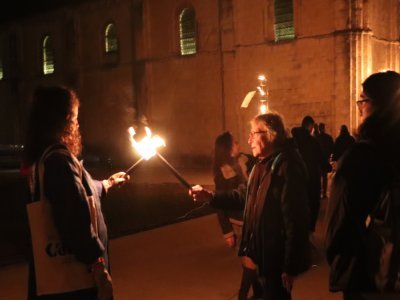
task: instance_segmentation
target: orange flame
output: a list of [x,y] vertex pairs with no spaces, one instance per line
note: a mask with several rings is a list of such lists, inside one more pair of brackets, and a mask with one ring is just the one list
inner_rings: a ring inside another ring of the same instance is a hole
[[134,138],[134,136],[136,133],[133,127],[130,127],[129,130],[131,144],[134,149],[146,160],[148,160],[152,157],[157,153],[157,148],[162,147],[160,146],[165,146],[165,141],[160,137],[156,135],[157,136],[152,136],[151,130],[147,127],[145,127],[146,135],[141,141],[137,142]]

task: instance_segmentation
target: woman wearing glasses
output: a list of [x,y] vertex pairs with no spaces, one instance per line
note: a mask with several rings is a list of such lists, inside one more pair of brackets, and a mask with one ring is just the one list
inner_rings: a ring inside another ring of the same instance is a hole
[[[326,242],[327,259],[331,266],[330,281],[330,291],[342,291],[345,300],[362,299],[369,294],[377,294],[378,290],[376,283],[368,271],[367,264],[370,260],[367,256],[368,247],[365,242],[365,236],[368,216],[376,206],[385,187],[400,171],[400,74],[390,71],[372,74],[362,84],[363,90],[357,103],[358,112],[361,123],[358,128],[357,141],[339,160],[335,177],[332,184],[331,197],[332,205],[331,216],[328,223]],[[378,299],[385,299],[385,293],[380,293]],[[345,259],[347,263],[339,263]],[[396,210],[397,218],[400,212]]]

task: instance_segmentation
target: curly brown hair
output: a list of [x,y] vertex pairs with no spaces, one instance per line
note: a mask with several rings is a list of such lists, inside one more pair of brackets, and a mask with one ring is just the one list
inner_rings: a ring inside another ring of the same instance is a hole
[[78,123],[74,114],[79,106],[79,100],[75,92],[68,88],[61,86],[41,86],[35,89],[26,134],[25,152],[24,159],[24,164],[29,166],[38,160],[47,147],[56,143],[63,143],[76,157],[80,154],[82,149],[81,136]]

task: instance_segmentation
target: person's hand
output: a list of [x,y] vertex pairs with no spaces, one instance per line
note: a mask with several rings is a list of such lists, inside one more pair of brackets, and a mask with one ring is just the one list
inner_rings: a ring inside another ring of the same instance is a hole
[[282,284],[283,286],[289,294],[290,294],[293,287],[294,279],[294,277],[286,273],[282,273],[281,277],[282,279]]
[[226,237],[225,240],[225,241],[228,246],[228,247],[233,248],[235,247],[236,243],[236,239],[235,235],[231,235],[233,236]]
[[332,171],[330,172],[335,173],[336,172],[337,166],[337,161],[331,161],[330,163],[332,167]]
[[114,186],[119,185],[124,183],[131,178],[130,177],[130,176],[124,172],[119,172],[110,176],[107,180],[103,180],[103,185],[106,190],[107,191]]
[[93,276],[97,289],[97,299],[102,300],[112,300],[113,298],[113,291],[112,280],[110,275],[103,264],[99,262],[92,265],[92,272]]
[[213,196],[213,193],[209,192],[211,191],[205,190],[202,186],[198,185],[194,185],[189,191],[189,195],[193,198],[194,201],[207,202],[211,200]]
[[242,256],[241,259],[243,267],[248,268],[246,269],[256,270],[257,268],[257,266],[250,257],[246,256]]

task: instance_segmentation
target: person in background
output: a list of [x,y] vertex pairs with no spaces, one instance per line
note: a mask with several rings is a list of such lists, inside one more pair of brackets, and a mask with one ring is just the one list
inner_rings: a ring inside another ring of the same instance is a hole
[[[254,158],[246,154],[239,152],[239,147],[238,143],[230,132],[226,131],[217,137],[215,141],[213,168],[213,175],[216,192],[229,192],[240,187],[247,184],[248,176],[255,162]],[[243,210],[229,210],[217,209],[218,220],[222,230],[226,244],[230,247],[238,250],[238,246],[241,241],[243,222]],[[262,289],[258,281],[255,266],[250,265],[243,260],[242,264],[243,268],[242,277],[238,297],[239,300],[246,300],[251,286],[253,290],[253,297],[256,298],[262,297]]]
[[341,125],[340,132],[338,136],[335,140],[334,145],[332,156],[332,160],[333,162],[337,162],[343,154],[348,148],[354,144],[355,140],[353,136],[351,136],[349,131],[346,125]]
[[251,121],[251,129],[248,142],[252,150],[253,156],[259,158],[251,173],[247,189],[241,188],[228,192],[210,192],[197,185],[193,187],[189,192],[195,201],[208,201],[212,207],[223,209],[241,209],[245,206],[242,239],[239,250],[239,255],[247,257],[256,265],[259,279],[263,287],[263,299],[286,300],[291,299],[291,293],[295,277],[309,268],[310,264],[310,246],[308,238],[309,223],[307,181],[307,172],[303,161],[293,141],[289,139],[281,115],[274,113],[269,113],[256,116]]
[[[369,275],[367,267],[367,254],[368,250],[365,244],[365,235],[368,217],[376,206],[385,188],[396,175],[400,174],[400,74],[392,71],[371,74],[362,84],[362,92],[355,104],[358,109],[361,122],[358,128],[357,141],[341,156],[337,166],[337,170],[332,183],[330,216],[327,229],[326,242],[326,255],[331,268],[330,275],[330,290],[343,291],[343,299],[347,300],[370,299],[398,299],[399,294],[392,294],[391,298],[386,292],[379,292],[375,283],[375,278]],[[393,215],[398,217],[400,213],[398,204],[393,203],[390,209],[396,209]],[[337,259],[353,258],[346,263],[342,263]]]
[[322,172],[321,181],[321,198],[327,198],[328,178],[328,173],[332,171],[332,167],[330,163],[330,158],[333,152],[334,142],[332,136],[326,133],[325,123],[319,123],[318,127],[320,132],[317,138],[322,152],[322,156],[323,162],[321,166],[321,174]]
[[308,183],[308,196],[309,203],[308,203],[311,216],[310,229],[310,238],[313,238],[319,213],[320,203],[321,183],[322,155],[322,151],[316,138],[312,134],[315,122],[311,116],[305,116],[302,121],[301,127],[296,127],[292,129],[292,135],[303,159],[307,169],[309,182]]
[[[108,245],[107,229],[101,209],[100,198],[112,187],[126,181],[129,177],[123,172],[116,173],[106,180],[100,181],[93,180],[89,174],[77,159],[81,152],[82,146],[78,120],[79,100],[75,92],[68,88],[61,86],[39,87],[35,90],[27,130],[23,164],[25,172],[29,168],[29,178],[31,194],[30,203],[43,199],[37,195],[42,194],[49,205],[55,229],[59,234],[62,244],[74,257],[91,271],[95,284],[93,288],[71,291],[40,296],[37,294],[35,266],[33,255],[29,264],[29,278],[28,299],[97,299],[108,300],[113,298],[112,281],[109,272]],[[48,276],[59,276],[58,272]]]
[[317,123],[314,123],[313,128],[311,132],[311,135],[317,139],[317,141],[320,134],[319,128]]

